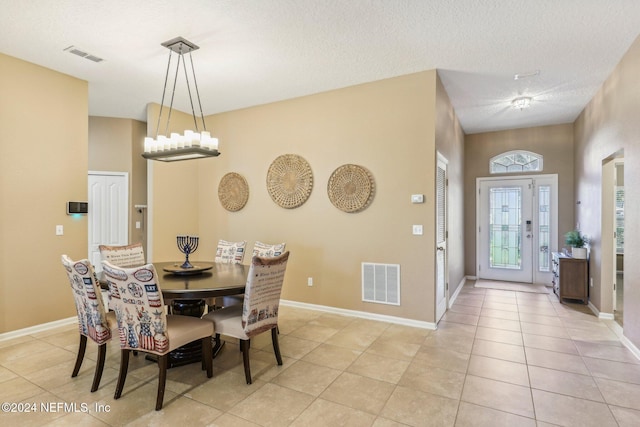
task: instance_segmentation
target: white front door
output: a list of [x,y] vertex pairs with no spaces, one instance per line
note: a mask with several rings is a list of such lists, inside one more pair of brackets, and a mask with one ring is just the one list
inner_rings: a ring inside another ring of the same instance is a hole
[[558,194],[557,175],[537,175],[532,177],[494,178],[478,178],[477,183],[478,198],[477,207],[477,254],[478,278],[528,283],[550,284],[552,279],[551,252],[558,249]]
[[445,159],[438,154],[436,185],[436,213],[437,217],[436,230],[436,323],[440,320],[446,311],[448,302],[448,288],[447,284],[448,280],[447,251],[447,164]]
[[533,183],[531,179],[505,179],[501,180],[484,180],[479,182],[479,227],[478,278],[487,279],[532,283],[533,279],[532,257],[533,227],[532,196]]
[[122,172],[89,172],[88,181],[88,243],[89,259],[97,271],[101,271],[101,259],[98,245],[128,245],[128,173]]

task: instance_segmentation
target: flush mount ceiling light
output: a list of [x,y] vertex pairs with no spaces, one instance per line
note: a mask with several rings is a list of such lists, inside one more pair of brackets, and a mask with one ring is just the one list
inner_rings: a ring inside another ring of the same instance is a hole
[[530,107],[530,105],[532,98],[530,97],[526,97],[522,96],[524,97],[519,97],[514,99],[511,103],[513,108],[514,108],[522,110]]
[[[161,44],[170,50],[162,98],[156,131],[156,138],[145,137],[143,158],[168,162],[219,156],[218,145],[218,139],[212,137],[206,129],[191,52],[200,48],[182,37],[178,37]],[[181,62],[182,62],[195,128],[195,130],[185,130],[183,135],[172,133],[167,137],[172,111],[176,85]],[[163,135],[159,133],[168,81],[170,72],[171,60],[173,53],[179,54],[173,78],[173,87],[166,125]],[[184,54],[189,54],[190,64],[190,69],[202,126],[202,130],[199,129],[198,120],[194,107],[194,101],[189,80],[188,68],[184,58]]]

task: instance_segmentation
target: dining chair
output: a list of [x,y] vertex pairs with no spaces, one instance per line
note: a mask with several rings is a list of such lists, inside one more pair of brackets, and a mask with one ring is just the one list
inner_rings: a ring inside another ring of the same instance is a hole
[[232,242],[227,241],[220,239],[218,242],[216,254],[215,258],[215,262],[222,263],[234,263],[239,264],[243,262],[245,251],[246,241]]
[[276,257],[284,253],[285,249],[286,243],[273,244],[269,244],[258,241],[254,244],[252,256],[269,257]]
[[207,378],[212,378],[212,355],[211,338],[213,334],[212,323],[196,317],[165,314],[163,298],[156,270],[152,264],[128,268],[118,267],[107,261],[102,261],[102,267],[109,286],[110,300],[115,313],[121,350],[121,360],[119,374],[114,399],[121,397],[127,374],[130,351],[140,351],[158,356],[159,378],[155,410],[160,410],[163,404],[169,352],[199,339],[202,346],[203,370],[206,366]]
[[202,318],[213,322],[216,340],[219,340],[221,335],[239,339],[242,353],[245,374],[247,385],[252,383],[249,352],[251,338],[259,334],[270,330],[275,357],[278,365],[283,365],[278,342],[277,326],[280,298],[284,277],[290,252],[286,252],[277,257],[265,257],[253,256],[251,263],[246,285],[243,306],[235,305],[208,313]]
[[106,312],[103,303],[93,266],[87,259],[74,261],[66,255],[62,255],[61,260],[67,274],[72,290],[78,318],[78,324],[80,336],[80,342],[75,365],[71,377],[77,377],[85,354],[88,337],[98,345],[98,357],[95,369],[91,392],[95,392],[99,387],[106,357],[107,343],[112,338],[112,329],[116,330],[117,325],[115,314]]
[[137,267],[145,264],[145,258],[143,246],[141,243],[136,243],[129,245],[116,246],[100,245],[99,249],[102,261],[107,261],[116,266],[123,267]]

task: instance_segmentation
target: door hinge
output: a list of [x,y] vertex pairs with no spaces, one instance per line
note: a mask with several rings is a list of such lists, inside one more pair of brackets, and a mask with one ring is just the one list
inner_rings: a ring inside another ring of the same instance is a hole
[[448,239],[448,231],[445,231],[445,239]]
[[478,271],[481,271],[481,265],[478,265]]
[[448,291],[449,290],[449,286],[448,281],[445,285],[445,289]]
[[616,283],[613,283],[613,290],[616,291]]

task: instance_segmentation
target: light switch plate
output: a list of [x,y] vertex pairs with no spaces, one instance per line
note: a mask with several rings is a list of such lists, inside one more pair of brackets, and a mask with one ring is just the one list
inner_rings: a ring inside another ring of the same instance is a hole
[[413,235],[423,235],[423,226],[421,225],[412,225]]
[[58,235],[59,236],[64,234],[63,225],[56,225],[56,235]]
[[417,204],[422,203],[424,203],[424,195],[422,194],[415,194],[411,195],[411,203]]

